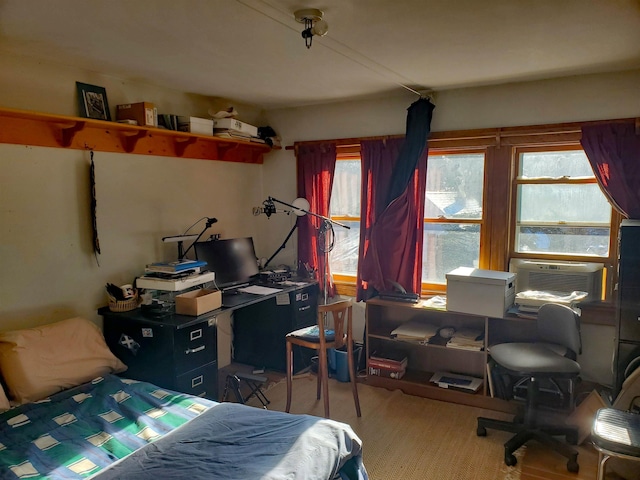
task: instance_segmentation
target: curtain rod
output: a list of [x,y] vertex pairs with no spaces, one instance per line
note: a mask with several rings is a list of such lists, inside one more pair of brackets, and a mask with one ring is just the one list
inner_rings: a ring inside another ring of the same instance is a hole
[[[609,123],[619,123],[634,122],[636,127],[636,132],[640,132],[640,117],[632,117],[628,118],[554,124],[546,124],[527,126],[464,130],[458,130],[438,132],[431,132],[428,140],[437,140],[445,138],[448,140],[455,139],[494,138],[497,136],[503,137],[516,136],[525,134],[532,135],[541,135],[553,133],[580,133],[582,126]],[[397,135],[375,136],[367,137],[317,140],[294,142],[294,144],[286,146],[284,150],[293,150],[300,145],[309,145],[325,143],[334,143],[338,146],[355,146],[364,140],[382,140],[405,137],[405,135],[399,134]]]

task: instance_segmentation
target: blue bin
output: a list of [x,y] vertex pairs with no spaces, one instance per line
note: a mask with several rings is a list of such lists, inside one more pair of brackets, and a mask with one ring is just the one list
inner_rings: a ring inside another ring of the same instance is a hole
[[[347,347],[344,346],[339,349],[329,349],[328,360],[330,373],[335,376],[336,379],[341,382],[349,382],[350,378],[348,364],[348,356]],[[354,364],[357,370],[358,360],[362,346],[354,346],[353,350]]]

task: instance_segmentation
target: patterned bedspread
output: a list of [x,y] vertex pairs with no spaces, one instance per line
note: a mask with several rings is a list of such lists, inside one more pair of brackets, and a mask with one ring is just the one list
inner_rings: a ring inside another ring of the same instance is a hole
[[220,403],[162,389],[150,384],[106,375],[84,385],[57,394],[43,401],[24,405],[0,415],[0,478],[65,479],[97,478],[104,479],[128,478],[157,480],[163,478],[252,479],[366,479],[367,475],[362,462],[360,441],[348,425],[305,415],[290,415],[237,404]]

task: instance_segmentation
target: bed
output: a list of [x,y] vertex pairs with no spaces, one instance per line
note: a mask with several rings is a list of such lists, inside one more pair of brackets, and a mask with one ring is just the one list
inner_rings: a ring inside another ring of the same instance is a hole
[[[143,479],[182,478],[201,479],[323,479],[368,480],[362,460],[362,443],[348,424],[307,415],[295,415],[231,403],[221,403],[161,388],[149,383],[126,379],[126,372],[116,375],[123,367],[106,350],[101,353],[112,366],[91,379],[73,380],[56,378],[55,391],[43,397],[27,388],[40,388],[39,380],[44,374],[35,372],[25,385],[16,384],[16,365],[27,363],[24,358],[17,362],[15,356],[25,355],[24,330],[18,339],[11,334],[0,334],[0,367],[12,404],[0,416],[0,479],[119,479],[128,478]],[[40,365],[41,369],[59,372],[50,354],[40,351],[36,358],[50,366]],[[54,350],[58,348],[40,327],[36,339]],[[22,364],[21,380],[27,371]],[[92,364],[90,358],[80,365]],[[76,363],[75,371],[84,370]],[[77,334],[72,342],[78,344]]]

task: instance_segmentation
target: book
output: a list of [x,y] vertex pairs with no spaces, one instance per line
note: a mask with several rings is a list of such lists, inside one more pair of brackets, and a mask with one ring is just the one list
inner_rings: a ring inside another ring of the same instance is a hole
[[168,279],[177,279],[196,274],[202,272],[201,267],[196,267],[175,272],[171,272],[157,271],[153,268],[145,267],[145,277],[150,277]]
[[146,289],[166,291],[181,291],[191,287],[201,285],[208,282],[214,281],[216,275],[212,272],[208,272],[191,275],[185,278],[181,278],[176,280],[172,279],[166,279],[142,276],[136,279],[136,287]]
[[388,361],[374,358],[370,357],[369,360],[369,366],[375,368],[379,368],[391,370],[405,370],[407,366],[407,359],[406,357],[399,363],[392,361]]
[[404,362],[406,366],[407,358],[406,353],[400,350],[386,350],[382,351],[374,350],[370,355],[370,360],[374,360],[394,365],[399,367]]
[[369,367],[369,375],[377,376],[381,377],[397,379],[401,379],[405,375],[406,371],[405,369],[399,370],[392,370],[381,368],[377,368]]
[[150,264],[146,266],[145,270],[155,272],[174,273],[198,267],[203,267],[207,265],[207,262],[201,261],[184,259],[170,262],[157,262]]

